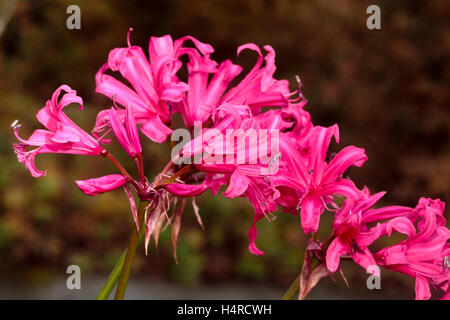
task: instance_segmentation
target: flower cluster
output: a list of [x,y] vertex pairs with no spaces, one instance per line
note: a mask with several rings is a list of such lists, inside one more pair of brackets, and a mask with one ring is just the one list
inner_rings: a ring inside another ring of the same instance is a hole
[[[35,167],[34,158],[39,153],[66,153],[107,157],[116,165],[120,173],[76,182],[81,191],[88,195],[97,195],[123,186],[128,197],[137,229],[145,225],[146,248],[152,235],[156,242],[163,225],[171,224],[175,247],[186,197],[195,197],[210,189],[216,195],[224,185],[223,195],[228,198],[246,197],[254,207],[254,218],[248,234],[250,252],[259,255],[264,253],[256,246],[257,231],[256,224],[262,218],[272,219],[279,208],[286,213],[301,216],[301,227],[310,240],[315,255],[330,273],[337,272],[342,257],[350,258],[365,269],[379,266],[409,275],[416,280],[416,299],[430,299],[430,287],[444,291],[447,298],[450,284],[450,233],[444,215],[444,202],[421,197],[416,207],[394,206],[373,208],[385,192],[371,194],[367,187],[360,189],[344,173],[351,166],[361,167],[368,158],[364,149],[353,146],[344,147],[337,153],[328,152],[332,140],[339,144],[339,129],[337,124],[329,127],[315,126],[306,108],[307,101],[302,94],[300,78],[296,90],[290,91],[288,80],[275,80],[275,53],[272,47],[264,45],[265,55],[255,43],[239,46],[237,54],[247,49],[257,54],[256,63],[247,74],[241,75],[243,68],[228,60],[218,63],[211,58],[213,47],[189,36],[174,40],[169,35],[149,38],[148,57],[141,48],[130,44],[129,32],[126,47],[113,49],[96,76],[96,91],[112,99],[112,107],[99,112],[91,135],[82,130],[66,116],[62,109],[70,103],[83,103],[74,90],[65,85],[58,88],[36,117],[48,130],[37,130],[26,140],[18,136],[20,125],[13,123],[14,132],[19,142],[13,146],[18,158],[35,178],[46,174]],[[195,124],[203,126],[193,141],[185,144],[175,156],[179,159],[199,156],[203,158],[220,157],[221,161],[197,161],[188,165],[171,160],[152,183],[145,176],[139,131],[155,143],[164,143],[174,131],[171,117],[176,113],[180,114],[187,129],[193,132]],[[275,130],[277,141],[270,144],[270,162],[259,159],[261,144],[239,143],[232,139],[230,148],[223,148],[212,133],[238,132],[234,136],[242,140],[250,129],[255,131],[258,143],[264,138],[261,130]],[[106,148],[112,134],[138,168],[139,178],[135,180]],[[322,214],[333,214],[334,222],[328,237],[321,242],[316,236]],[[373,245],[379,238],[391,236],[395,232],[407,236],[401,242],[385,248]],[[144,216],[140,217],[135,202],[135,196],[145,203]],[[192,200],[198,222],[203,226],[196,203]],[[172,218],[167,215],[170,207],[174,207]],[[127,83],[114,78],[118,73]],[[379,276],[379,268],[372,273]]]

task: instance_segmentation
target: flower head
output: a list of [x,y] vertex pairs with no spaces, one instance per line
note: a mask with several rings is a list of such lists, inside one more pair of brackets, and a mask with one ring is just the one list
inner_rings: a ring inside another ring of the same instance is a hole
[[408,235],[408,238],[395,245],[382,249],[375,254],[376,261],[380,265],[391,270],[406,274],[416,279],[416,299],[429,299],[431,296],[430,286],[441,289],[445,292],[449,291],[450,283],[450,267],[449,263],[450,249],[450,231],[446,226],[446,221],[443,214],[444,210],[444,203],[438,200],[434,200],[425,198],[421,198],[418,203],[410,220],[406,221],[403,230],[411,230],[408,232],[402,232]]
[[[34,177],[39,177],[45,175],[45,171],[38,170],[34,163],[36,155],[44,153],[60,153],[90,155],[101,155],[102,148],[93,137],[80,128],[63,112],[63,108],[72,103],[78,103],[82,111],[83,103],[81,97],[77,96],[76,91],[65,85],[61,85],[53,94],[51,99],[47,101],[45,107],[39,110],[36,116],[40,123],[45,126],[47,130],[38,129],[26,140],[19,137],[18,132],[21,127],[16,122],[12,125],[14,132],[19,142],[12,145],[20,163],[24,163],[26,167]],[[60,92],[65,92],[61,98],[59,100]],[[30,150],[26,149],[29,147],[38,147]]]

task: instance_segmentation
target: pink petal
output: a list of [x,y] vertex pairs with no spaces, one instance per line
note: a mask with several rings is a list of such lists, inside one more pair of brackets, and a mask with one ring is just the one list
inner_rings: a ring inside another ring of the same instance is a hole
[[427,280],[423,277],[419,275],[416,276],[415,290],[416,296],[416,300],[429,300],[431,296],[431,293],[429,285]]
[[189,197],[196,196],[201,194],[207,189],[207,185],[205,184],[201,184],[195,185],[179,183],[171,183],[164,186],[165,189],[172,194],[183,197]]
[[300,216],[301,214],[301,224],[304,232],[307,234],[310,232],[317,232],[319,226],[320,216],[323,210],[323,206],[319,199],[313,196],[306,196],[301,203]]
[[340,262],[340,256],[344,255],[349,252],[348,251],[348,246],[343,243],[339,237],[336,237],[332,242],[328,248],[326,254],[326,264],[328,269],[332,272],[336,272],[339,266]]
[[160,119],[159,116],[155,116],[150,118],[141,126],[141,131],[149,138],[153,141],[159,143],[166,141],[168,135],[172,134],[172,130],[165,125]]
[[79,180],[75,181],[77,185],[83,193],[93,196],[108,192],[122,186],[126,183],[126,179],[123,175],[117,174],[110,174],[112,175],[101,176],[103,177],[94,178],[86,180]]
[[257,233],[258,233],[256,226],[256,222],[262,217],[255,214],[254,219],[254,221],[248,233],[249,240],[249,244],[248,248],[250,252],[251,253],[255,255],[264,255],[264,252],[262,251],[256,246],[255,241],[257,237]]
[[249,185],[249,177],[248,179],[245,175],[238,173],[240,172],[235,171],[231,176],[230,180],[229,185],[223,194],[225,196],[229,198],[233,198],[242,195],[247,189]]
[[361,167],[367,159],[364,149],[352,146],[348,146],[340,151],[331,161],[325,171],[323,179],[329,181],[333,181],[341,176],[350,166],[354,166]]

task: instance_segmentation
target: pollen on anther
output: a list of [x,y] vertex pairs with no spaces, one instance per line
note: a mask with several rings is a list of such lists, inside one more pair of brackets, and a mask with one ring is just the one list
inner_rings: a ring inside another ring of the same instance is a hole
[[11,124],[11,128],[15,130],[16,129],[20,128],[22,126],[19,124],[19,120],[14,120]]
[[450,265],[449,256],[445,256],[443,261],[444,267],[445,268],[450,268]]

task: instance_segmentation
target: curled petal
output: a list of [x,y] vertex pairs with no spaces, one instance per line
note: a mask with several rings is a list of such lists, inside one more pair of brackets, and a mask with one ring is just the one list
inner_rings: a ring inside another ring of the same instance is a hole
[[350,166],[354,166],[361,167],[367,159],[367,156],[364,149],[352,146],[348,146],[340,151],[331,161],[328,166],[324,174],[324,180],[333,181],[341,176]]
[[264,255],[264,252],[259,249],[256,245],[255,243],[257,236],[258,230],[257,232],[256,224],[258,220],[263,216],[255,214],[254,219],[254,221],[251,227],[248,232],[249,241],[249,245],[248,248],[250,252],[251,253],[255,255]]
[[33,177],[37,178],[46,175],[46,171],[43,171],[36,168],[35,163],[35,159],[36,155],[38,155],[41,148],[37,148],[37,149],[31,151],[27,151],[25,145],[21,143],[14,143],[13,146],[14,151],[16,154],[19,162],[24,164],[26,168],[30,173]]
[[404,217],[396,217],[386,223],[386,227],[387,233],[390,236],[393,230],[395,230],[406,235],[410,238],[414,236],[416,232],[414,225],[410,220]]

